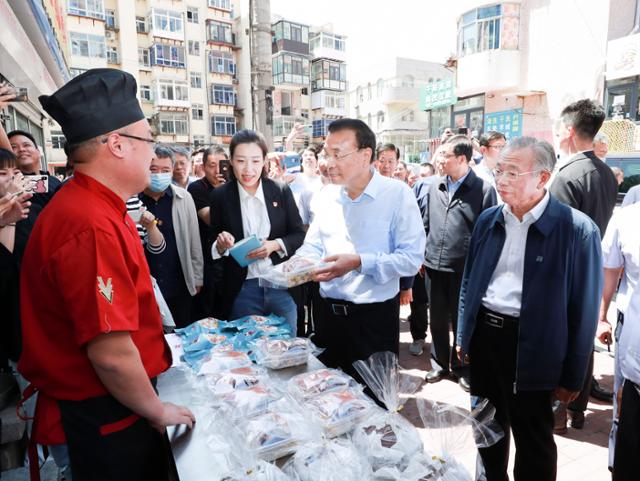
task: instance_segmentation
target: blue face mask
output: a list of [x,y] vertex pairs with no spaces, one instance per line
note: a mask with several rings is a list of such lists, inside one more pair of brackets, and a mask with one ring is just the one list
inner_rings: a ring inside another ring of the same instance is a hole
[[159,193],[165,191],[169,186],[171,182],[172,177],[172,173],[150,173],[150,183],[149,187],[152,192]]

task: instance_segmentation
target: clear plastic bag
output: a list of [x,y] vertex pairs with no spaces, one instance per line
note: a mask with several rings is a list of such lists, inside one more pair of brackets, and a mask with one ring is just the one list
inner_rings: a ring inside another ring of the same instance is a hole
[[320,260],[314,260],[298,256],[293,256],[288,260],[273,267],[259,278],[259,286],[278,289],[287,289],[293,287],[312,281],[316,271],[328,265]]
[[207,358],[202,363],[198,372],[200,374],[218,374],[224,371],[236,368],[251,366],[252,364],[250,359],[246,353],[237,351],[221,350],[211,350]]
[[369,473],[370,469],[366,459],[359,453],[347,438],[338,438],[319,442],[311,443],[299,447],[296,453],[283,467],[284,472],[302,481],[365,481],[369,479]]
[[264,383],[267,379],[265,370],[261,368],[253,366],[248,366],[230,369],[230,370],[205,376],[208,387],[216,396],[238,390],[248,389]]
[[358,425],[354,430],[352,438],[356,447],[369,458],[376,479],[395,479],[405,470],[413,456],[423,451],[423,445],[419,434],[414,426],[398,413],[409,395],[414,394],[421,384],[422,380],[400,372],[397,357],[393,352],[378,352],[369,357],[366,361],[356,361],[353,365],[377,398],[387,406],[388,411],[379,411]]
[[279,468],[272,464],[261,460],[259,460],[250,468],[238,468],[232,472],[224,476],[220,481],[291,481],[293,480],[279,469]]
[[474,398],[475,407],[471,412],[456,406],[431,401],[417,396],[416,400],[421,419],[426,429],[425,442],[426,452],[441,459],[443,463],[443,471],[441,478],[446,481],[469,481],[482,478],[482,466],[478,454],[478,448],[488,447],[493,445],[505,435],[495,419],[495,408],[485,399]]
[[271,369],[279,369],[306,364],[309,356],[313,352],[314,346],[307,338],[293,338],[291,339],[261,339],[255,342],[253,354],[257,363]]
[[217,399],[216,404],[222,411],[227,413],[232,420],[245,419],[267,413],[273,404],[281,398],[282,394],[270,387],[259,385],[245,389],[235,390],[222,395]]
[[346,433],[352,430],[356,424],[364,420],[375,407],[375,404],[357,388],[338,391],[333,391],[322,394],[309,399],[304,404],[323,429],[327,437],[332,438]]
[[334,391],[343,390],[357,386],[357,382],[351,377],[339,370],[335,369],[319,369],[319,370],[303,373],[293,377],[288,382],[288,390],[293,396],[299,400],[304,400],[322,394]]

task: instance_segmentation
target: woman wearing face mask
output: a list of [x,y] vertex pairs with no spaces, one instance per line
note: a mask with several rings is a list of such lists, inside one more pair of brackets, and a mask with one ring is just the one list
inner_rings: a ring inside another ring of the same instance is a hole
[[[274,265],[282,262],[295,253],[303,241],[305,235],[293,195],[288,186],[269,179],[264,167],[267,149],[263,134],[246,129],[236,133],[231,140],[230,149],[231,164],[230,181],[212,192],[210,209],[213,244],[211,253],[222,272],[217,298],[214,302],[214,315],[219,318],[231,320],[253,314],[267,315],[272,313],[285,318],[296,334],[296,306],[288,291],[259,287],[258,277]],[[248,253],[247,258],[256,261],[243,268],[228,254],[228,250],[235,243],[254,234],[261,242],[261,247]]]
[[156,150],[150,166],[150,184],[139,197],[146,210],[138,210],[139,222],[147,231],[145,251],[151,274],[156,280],[177,327],[184,327],[192,321],[191,313],[192,299],[202,288],[203,280],[203,259],[195,204],[191,196],[186,190],[171,184],[174,159],[173,150],[159,145]]

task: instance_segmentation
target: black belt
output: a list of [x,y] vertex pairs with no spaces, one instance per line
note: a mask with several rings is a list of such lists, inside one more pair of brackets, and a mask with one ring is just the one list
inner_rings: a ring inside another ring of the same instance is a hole
[[350,301],[328,298],[322,298],[324,302],[326,302],[333,315],[340,316],[347,316],[358,313],[372,311],[389,302],[396,300],[397,296],[386,301],[380,302],[361,304],[356,304]]
[[490,310],[483,306],[482,306],[480,310],[478,315],[479,319],[487,325],[495,328],[512,327],[517,325],[519,318],[503,314]]

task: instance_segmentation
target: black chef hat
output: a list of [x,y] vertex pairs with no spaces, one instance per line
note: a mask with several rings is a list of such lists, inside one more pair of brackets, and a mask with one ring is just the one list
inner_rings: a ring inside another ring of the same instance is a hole
[[134,77],[128,73],[117,69],[102,68],[89,70],[71,80],[50,96],[44,95],[40,96],[39,100],[46,112],[60,124],[68,143],[75,144],[115,130],[145,118],[144,114],[136,97],[137,85]]

